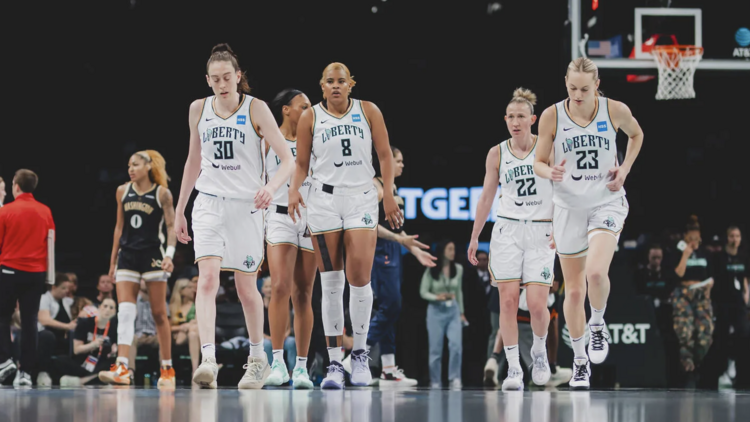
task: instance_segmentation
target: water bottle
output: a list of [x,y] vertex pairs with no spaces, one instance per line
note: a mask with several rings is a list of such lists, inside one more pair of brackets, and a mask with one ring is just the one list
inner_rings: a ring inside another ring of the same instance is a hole
[[151,375],[150,373],[146,373],[144,376],[144,388],[149,389],[151,388]]

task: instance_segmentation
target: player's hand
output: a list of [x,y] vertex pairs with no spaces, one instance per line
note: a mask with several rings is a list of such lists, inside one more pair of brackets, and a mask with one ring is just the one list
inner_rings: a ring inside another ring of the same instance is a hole
[[257,210],[261,210],[266,209],[270,205],[273,198],[273,191],[267,186],[263,186],[256,194],[254,198],[254,205]]
[[116,264],[112,263],[111,262],[110,268],[108,274],[111,280],[115,281],[115,272]]
[[184,244],[186,244],[192,240],[188,233],[187,222],[185,217],[183,213],[175,213],[174,229],[177,240]]
[[556,182],[561,182],[563,181],[563,177],[566,170],[565,169],[566,159],[563,159],[561,163],[558,165],[552,166],[551,179]]
[[619,166],[609,170],[609,175],[611,182],[607,184],[608,190],[615,192],[620,190],[624,184],[626,178],[629,172],[629,170],[623,166]]
[[300,206],[307,208],[305,203],[299,191],[293,191],[290,188],[288,195],[288,213],[294,223],[298,222],[297,221],[296,217],[302,218]]
[[478,241],[475,239],[471,239],[467,253],[467,257],[470,263],[475,266],[478,265],[478,261],[476,257],[476,253],[478,248]]
[[384,192],[383,201],[383,205],[386,217],[385,218],[389,223],[392,229],[397,229],[401,227],[403,223],[404,217],[396,202],[394,197],[393,192]]
[[416,240],[420,235],[399,235],[399,240],[398,238],[399,243],[408,249],[410,249],[414,247],[426,250],[428,250],[431,248],[429,246],[423,243]]
[[174,265],[171,257],[165,257],[162,259],[162,263],[161,268],[166,272],[170,273],[174,270]]
[[416,258],[423,266],[431,268],[436,266],[437,257],[436,257],[425,251],[417,250],[413,253]]

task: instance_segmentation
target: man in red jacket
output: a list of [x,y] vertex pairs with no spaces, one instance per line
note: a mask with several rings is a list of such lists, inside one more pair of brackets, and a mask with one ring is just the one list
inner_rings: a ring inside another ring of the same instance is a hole
[[31,375],[36,372],[37,348],[37,319],[41,297],[45,290],[45,283],[48,267],[48,239],[54,243],[54,223],[50,209],[35,200],[32,194],[38,184],[38,177],[33,171],[23,169],[17,171],[13,179],[12,190],[15,201],[0,208],[0,382],[15,372],[17,368],[11,357],[11,344],[10,327],[11,319],[17,300],[20,308],[22,329],[21,338],[21,371],[13,384],[19,386],[32,386]]

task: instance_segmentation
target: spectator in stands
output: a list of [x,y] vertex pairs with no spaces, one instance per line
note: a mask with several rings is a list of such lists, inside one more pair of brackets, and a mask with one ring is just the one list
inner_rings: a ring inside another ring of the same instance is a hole
[[71,285],[68,292],[68,296],[69,298],[73,298],[75,300],[77,292],[78,286],[78,278],[76,274],[72,272],[67,272],[69,273],[65,273],[68,277],[71,283]]
[[108,274],[104,274],[99,277],[97,287],[98,295],[93,301],[94,305],[98,307],[104,299],[113,298],[114,285],[111,279]]
[[[273,361],[273,353],[270,332],[270,325],[268,316],[268,312],[272,294],[272,290],[271,277],[264,277],[261,292],[263,296],[264,310],[264,349],[267,355],[269,362]],[[293,309],[290,309],[290,316],[287,328],[284,337],[285,338],[283,346],[286,356],[285,360],[288,362],[296,362],[297,355],[295,338],[292,334],[293,320],[294,316]]]
[[[683,239],[677,246],[679,252],[673,259],[672,267],[680,283],[672,294],[674,329],[680,344],[680,360],[687,375],[689,385],[694,382],[695,371],[701,364],[712,343],[713,323],[712,307],[710,299],[713,271],[708,253],[701,245],[701,235],[697,217],[692,216]],[[708,279],[707,285],[699,284]]]
[[464,316],[464,309],[462,287],[463,267],[455,261],[455,244],[450,241],[444,241],[439,244],[436,250],[438,258],[438,265],[432,268],[427,268],[423,275],[420,288],[420,294],[423,299],[429,302],[427,313],[427,324],[429,339],[429,360],[431,387],[440,388],[442,381],[442,356],[444,340],[447,334],[449,346],[449,371],[448,378],[452,387],[460,389],[462,385],[461,379],[463,322],[467,322]]
[[39,368],[40,372],[37,378],[37,386],[51,386],[51,379],[48,373],[51,367],[51,356],[70,354],[71,331],[76,329],[77,324],[72,315],[71,307],[74,299],[68,298],[67,294],[71,284],[66,274],[58,273],[55,280],[55,284],[41,297],[38,316]]
[[83,317],[79,319],[75,331],[73,343],[73,356],[63,355],[54,359],[56,369],[62,376],[59,381],[61,386],[81,386],[98,379],[99,372],[110,368],[115,362],[117,351],[116,338],[117,334],[116,303],[112,298],[103,300],[97,311],[97,317]]
[[197,369],[199,363],[200,351],[197,322],[195,314],[195,298],[197,286],[197,279],[192,280],[185,278],[176,280],[172,293],[170,301],[169,310],[171,315],[172,331],[175,345],[180,346],[188,343],[190,353],[193,372]]
[[[145,280],[140,279],[140,288],[136,303],[136,309],[137,309],[134,332],[134,339],[130,349],[128,369],[135,373],[138,351],[139,349],[148,348],[158,349],[159,345],[156,333],[156,324],[152,314],[150,301]],[[167,306],[167,313],[169,318],[170,311]]]
[[85,318],[93,317],[97,316],[98,312],[98,308],[94,306],[92,301],[88,298],[79,296],[74,298],[73,306],[72,304],[71,309],[71,313],[74,320],[78,318],[79,316]]

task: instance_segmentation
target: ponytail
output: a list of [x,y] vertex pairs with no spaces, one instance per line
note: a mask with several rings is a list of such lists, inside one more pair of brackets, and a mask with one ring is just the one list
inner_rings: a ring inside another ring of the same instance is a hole
[[160,185],[165,188],[169,187],[167,182],[171,180],[166,171],[166,163],[162,155],[157,150],[144,150],[136,153],[137,155],[145,160],[147,164],[150,164],[151,168],[149,171],[149,178],[151,182]]

